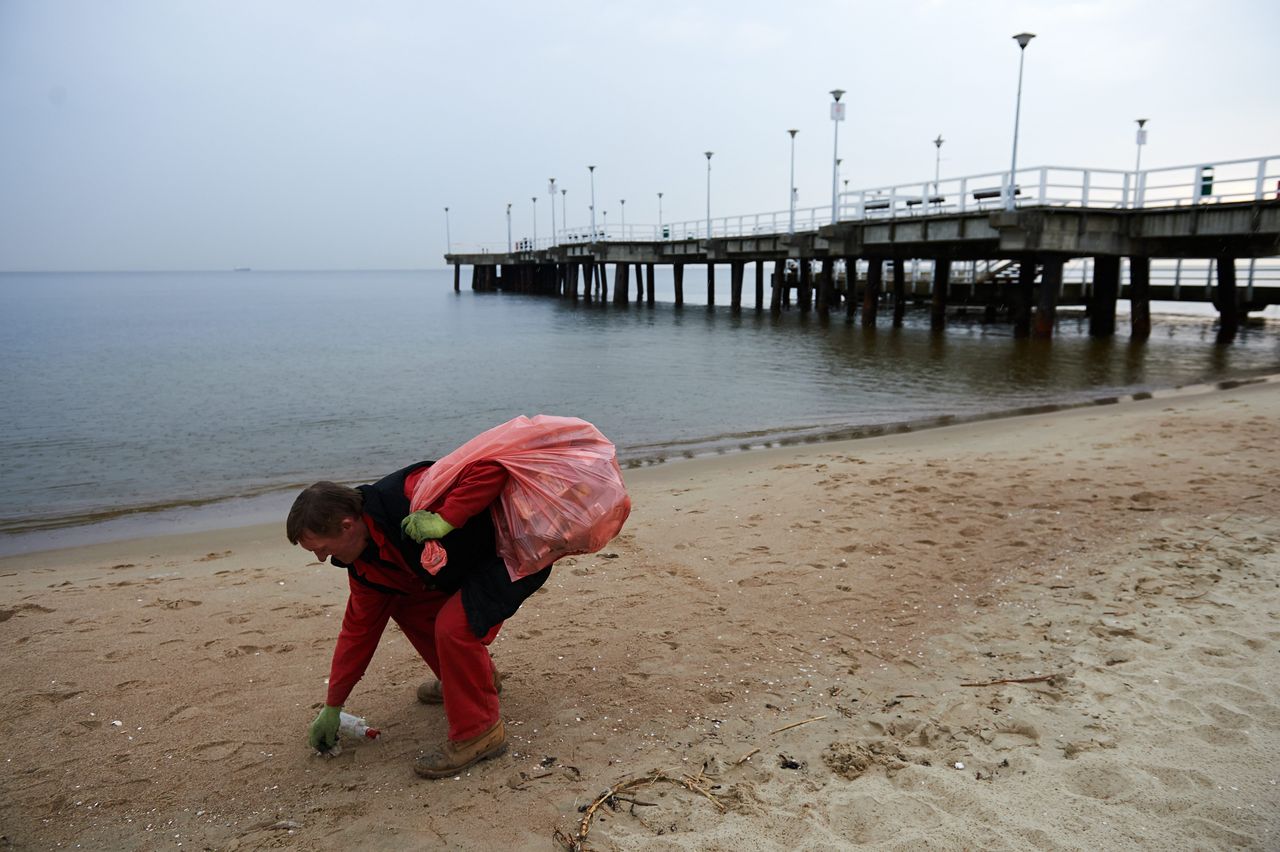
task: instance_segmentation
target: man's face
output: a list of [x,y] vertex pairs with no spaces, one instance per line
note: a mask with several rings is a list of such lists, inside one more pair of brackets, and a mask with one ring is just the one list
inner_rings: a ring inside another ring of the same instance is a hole
[[336,557],[339,561],[349,564],[353,564],[365,547],[368,540],[367,528],[362,518],[347,517],[342,520],[336,534],[324,535],[306,531],[298,537],[298,545],[313,553],[318,561],[325,562],[331,557]]

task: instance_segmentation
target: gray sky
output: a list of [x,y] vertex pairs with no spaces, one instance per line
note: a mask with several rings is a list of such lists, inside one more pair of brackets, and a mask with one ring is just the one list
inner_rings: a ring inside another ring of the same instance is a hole
[[1153,167],[1280,154],[1280,5],[1271,0],[1124,0],[735,2],[317,2],[313,0],[84,0],[0,0],[0,270],[442,267],[447,204],[455,244],[505,243],[505,204],[513,201],[516,237],[530,235],[535,194],[541,236],[549,232],[547,178],[559,179],[573,224],[588,222],[588,163],[597,164],[597,204],[615,224],[625,197],[628,223],[656,222],[659,190],[666,220],[699,218],[705,213],[705,150],[713,149],[713,216],[787,208],[789,127],[797,127],[797,181],[801,206],[829,202],[832,135],[828,90],[844,87],[850,111],[839,136],[849,188],[931,178],[937,134],[944,135],[942,177],[1008,168],[1021,30],[1037,33],[1026,54],[1019,164],[1133,168],[1135,117],[1151,118],[1143,165]]

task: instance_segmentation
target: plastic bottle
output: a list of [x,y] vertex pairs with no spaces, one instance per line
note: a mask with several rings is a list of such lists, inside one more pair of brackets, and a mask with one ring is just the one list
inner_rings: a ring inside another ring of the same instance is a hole
[[380,735],[380,730],[368,726],[365,719],[343,711],[340,715],[340,722],[339,729],[340,733],[357,738],[377,739]]

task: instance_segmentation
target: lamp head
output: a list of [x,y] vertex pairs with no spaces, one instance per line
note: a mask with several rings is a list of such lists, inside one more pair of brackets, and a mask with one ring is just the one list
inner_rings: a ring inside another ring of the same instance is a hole
[[594,165],[589,165],[588,167],[589,171],[593,172],[595,167],[597,167]]
[[940,149],[945,140],[943,138],[940,133],[937,138],[933,141],[936,146]]
[[1143,118],[1139,118],[1141,119],[1136,119],[1136,123],[1137,123],[1140,129],[1144,127],[1145,123],[1150,119]]
[[835,101],[839,102],[841,98],[845,93],[845,90],[841,89],[833,89],[830,93]]
[[703,153],[709,162],[712,157],[714,152],[710,151],[707,151]]
[[1035,36],[1035,34],[1023,32],[1013,36],[1014,39],[1018,42],[1020,49],[1024,49]]
[[798,132],[798,129],[790,129],[786,132],[788,132],[790,136],[794,139],[794,138]]

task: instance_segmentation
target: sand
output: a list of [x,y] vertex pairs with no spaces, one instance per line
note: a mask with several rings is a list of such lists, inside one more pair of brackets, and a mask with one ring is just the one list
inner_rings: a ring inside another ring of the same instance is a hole
[[348,704],[386,732],[382,741],[351,745],[331,761],[310,754],[305,732],[319,705],[345,598],[345,574],[286,544],[280,518],[261,526],[28,555],[0,560],[1,743],[0,848],[557,849],[553,833],[577,834],[583,809],[614,784],[655,771],[695,781],[711,797],[662,781],[596,810],[585,844],[594,849],[1280,849],[1280,382],[1270,382],[878,438],[729,455],[627,472],[636,508],[624,534],[600,554],[565,561],[495,641],[511,752],[446,781],[419,781],[412,759],[445,735],[441,710],[413,699],[426,668],[393,628]]

